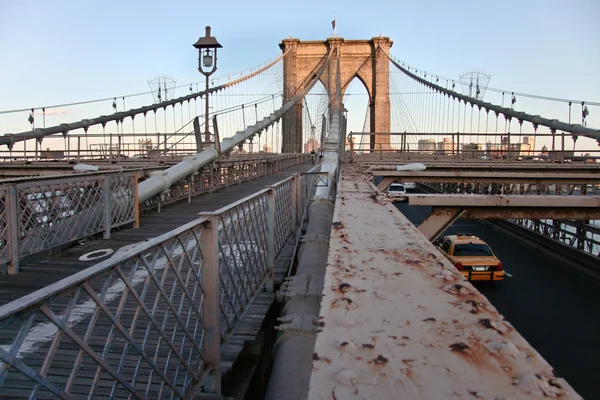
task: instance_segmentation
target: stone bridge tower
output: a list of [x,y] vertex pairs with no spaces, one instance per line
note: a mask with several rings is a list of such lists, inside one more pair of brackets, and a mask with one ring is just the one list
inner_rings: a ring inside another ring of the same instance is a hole
[[[345,40],[341,38],[330,38],[324,41],[302,41],[292,38],[283,40],[280,46],[283,52],[290,50],[284,61],[283,68],[284,102],[295,95],[310,79],[313,72],[317,70],[329,49],[338,46],[340,53],[340,63],[342,90],[342,95],[355,76],[363,83],[369,96],[370,114],[370,132],[390,132],[389,62],[384,52],[379,49],[380,46],[389,51],[393,43],[388,37],[376,37],[369,40]],[[302,103],[298,103],[283,118],[282,152],[290,153],[303,151],[302,136]],[[329,67],[320,78],[330,97],[334,93],[335,75],[337,63],[333,60]],[[370,143],[371,149],[390,149],[390,135],[377,135],[372,137]]]

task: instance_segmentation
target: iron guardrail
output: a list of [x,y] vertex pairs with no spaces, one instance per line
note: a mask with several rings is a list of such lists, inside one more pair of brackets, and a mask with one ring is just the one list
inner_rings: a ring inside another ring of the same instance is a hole
[[600,226],[588,223],[587,221],[557,220],[547,220],[511,219],[509,221],[562,243],[595,256],[600,257]]
[[302,202],[300,198],[301,176],[297,174],[217,211],[200,214],[200,218],[154,239],[121,248],[111,258],[29,295],[0,307],[0,391],[14,398],[56,397],[63,398],[87,397],[186,398],[201,387],[206,378],[212,375],[212,389],[220,391],[220,348],[232,335],[257,294],[261,292],[273,277],[274,261],[283,248],[270,239],[278,235],[293,234]]
[[0,186],[0,264],[8,264],[8,273],[18,273],[19,261],[27,256],[101,232],[109,239],[111,229],[137,220],[137,173],[116,173],[111,174],[76,176],[66,178],[42,179]]

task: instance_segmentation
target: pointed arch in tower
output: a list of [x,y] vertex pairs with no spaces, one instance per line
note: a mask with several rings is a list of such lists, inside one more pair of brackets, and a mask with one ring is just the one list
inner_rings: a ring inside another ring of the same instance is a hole
[[[299,87],[308,77],[331,48],[337,46],[340,51],[339,61],[340,65],[342,89],[343,93],[352,80],[357,77],[365,86],[369,95],[370,117],[370,131],[383,133],[390,132],[389,64],[389,60],[380,47],[388,51],[394,43],[387,37],[377,37],[369,40],[346,40],[342,38],[330,38],[324,41],[302,41],[292,38],[283,40],[280,47],[283,52],[290,51],[284,59],[283,73],[284,93],[284,102],[295,95]],[[283,117],[283,125],[282,152],[287,153],[302,152],[302,130],[294,127],[302,127],[302,104],[298,104]],[[321,80],[330,97],[334,92],[335,74],[337,63],[331,63],[322,76]],[[372,137],[370,145],[372,149],[376,148],[389,149],[390,145],[389,135],[376,135]]]

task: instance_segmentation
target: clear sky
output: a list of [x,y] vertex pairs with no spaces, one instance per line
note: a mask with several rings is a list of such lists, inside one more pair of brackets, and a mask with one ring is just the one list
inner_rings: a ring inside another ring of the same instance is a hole
[[[106,0],[68,1],[0,0],[0,75],[2,82],[0,110],[23,108],[122,95],[148,91],[147,79],[159,73],[177,78],[178,84],[201,80],[197,68],[197,54],[192,45],[204,32],[204,25],[211,25],[215,35],[224,48],[219,53],[219,75],[236,72],[259,64],[281,53],[277,44],[284,38],[292,36],[304,40],[323,39],[332,35],[331,20],[336,17],[338,35],[348,39],[365,39],[382,34],[393,39],[392,55],[420,68],[454,79],[467,69],[480,68],[491,74],[490,86],[522,92],[600,102],[600,0],[517,0],[493,1],[471,0],[389,1],[371,2],[348,0],[312,1],[202,1]],[[590,121],[599,121],[600,107],[590,108]]]

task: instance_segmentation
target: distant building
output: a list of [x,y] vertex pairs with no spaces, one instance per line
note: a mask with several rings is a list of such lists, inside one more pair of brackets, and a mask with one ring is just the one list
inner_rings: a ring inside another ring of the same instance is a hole
[[523,147],[521,155],[526,156],[533,156],[535,152],[535,137],[531,136],[524,136],[523,139]]
[[425,154],[433,154],[436,150],[436,143],[435,139],[420,139],[418,142],[417,148],[418,152]]
[[318,141],[313,137],[314,138],[310,138],[304,145],[304,151],[305,153],[309,153],[314,150],[315,151],[317,151],[319,149],[320,145],[319,141]]
[[481,144],[476,143],[471,143],[467,144],[463,144],[462,147],[462,154],[469,157],[476,158],[481,156],[485,153],[481,150],[480,145]]
[[455,147],[453,142],[452,139],[448,138],[443,138],[443,140],[437,143],[437,150],[438,154],[446,155],[448,154],[452,154],[454,150]]

